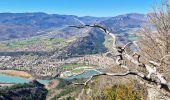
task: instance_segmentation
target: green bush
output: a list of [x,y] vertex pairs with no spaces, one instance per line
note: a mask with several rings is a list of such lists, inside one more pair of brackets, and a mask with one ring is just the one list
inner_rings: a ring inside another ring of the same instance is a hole
[[65,87],[70,84],[71,84],[71,82],[63,79],[60,79],[59,82],[58,86],[55,88],[60,89],[61,89]]
[[8,87],[4,87],[0,88],[0,100],[45,100],[46,96],[48,92],[48,90],[43,87],[37,86],[34,84],[30,83],[27,83],[23,84],[18,84]]
[[59,97],[64,96],[73,92],[76,91],[77,87],[73,86],[67,86],[62,90],[64,91],[59,92],[61,93],[57,95],[57,98],[61,98]]
[[134,90],[131,84],[126,84],[128,85],[115,85],[110,88],[105,89],[103,93],[104,94],[104,98],[108,100],[141,100],[141,93],[138,91]]

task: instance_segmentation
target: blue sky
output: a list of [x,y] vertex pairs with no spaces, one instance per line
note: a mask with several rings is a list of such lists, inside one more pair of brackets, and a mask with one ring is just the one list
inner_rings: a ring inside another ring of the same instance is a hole
[[152,10],[151,9],[154,3],[158,1],[159,0],[1,0],[0,3],[0,12],[13,12],[17,13],[28,12],[43,12],[53,14],[51,13],[58,14],[77,15],[80,16],[113,16],[128,13],[147,13]]

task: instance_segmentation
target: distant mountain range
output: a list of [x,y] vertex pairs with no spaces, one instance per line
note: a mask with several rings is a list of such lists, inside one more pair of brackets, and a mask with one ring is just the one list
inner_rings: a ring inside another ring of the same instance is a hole
[[147,19],[146,15],[142,14],[133,13],[124,15],[121,15],[113,17],[96,17],[88,16],[80,17],[72,15],[60,15],[56,14],[36,13],[0,13],[0,40],[6,40],[22,38],[26,38],[39,35],[43,35],[51,33],[53,33],[54,34],[49,36],[53,37],[57,37],[68,38],[69,36],[73,36],[83,34],[83,32],[78,31],[74,29],[69,28],[68,26],[71,25],[78,25],[85,24],[98,23],[109,28],[112,31],[117,32],[127,28],[137,28],[141,27],[142,24],[147,23]]

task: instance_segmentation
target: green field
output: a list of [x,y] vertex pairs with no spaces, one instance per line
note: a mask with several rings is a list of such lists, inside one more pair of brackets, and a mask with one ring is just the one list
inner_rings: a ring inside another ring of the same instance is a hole
[[75,69],[75,68],[85,66],[84,64],[80,64],[74,63],[76,64],[65,64],[61,66],[63,72],[64,71],[69,71]]
[[65,64],[61,66],[62,69],[61,70],[62,72],[66,71],[70,71],[74,73],[79,73],[85,70],[86,69],[90,68],[93,66],[91,65],[80,64],[74,63],[76,64]]
[[51,50],[55,48],[61,48],[69,44],[69,43],[74,41],[76,39],[72,38],[68,39],[58,38],[51,38],[53,39],[47,38],[42,38],[34,37],[32,38],[26,39],[22,39],[10,41],[0,42],[0,51],[25,51],[25,50],[29,51],[33,50],[40,51],[38,50],[46,51]]

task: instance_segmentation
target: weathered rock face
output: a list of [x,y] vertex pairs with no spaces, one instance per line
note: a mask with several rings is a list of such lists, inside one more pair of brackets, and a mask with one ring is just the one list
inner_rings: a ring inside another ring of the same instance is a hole
[[170,98],[169,98],[166,96],[165,96],[155,89],[153,88],[149,88],[147,89],[148,93],[147,100],[170,100]]
[[45,86],[41,84],[35,80],[27,84],[18,84],[11,87],[5,87],[1,89],[0,90],[0,100],[45,100],[46,98],[47,93],[48,91],[43,87]]

